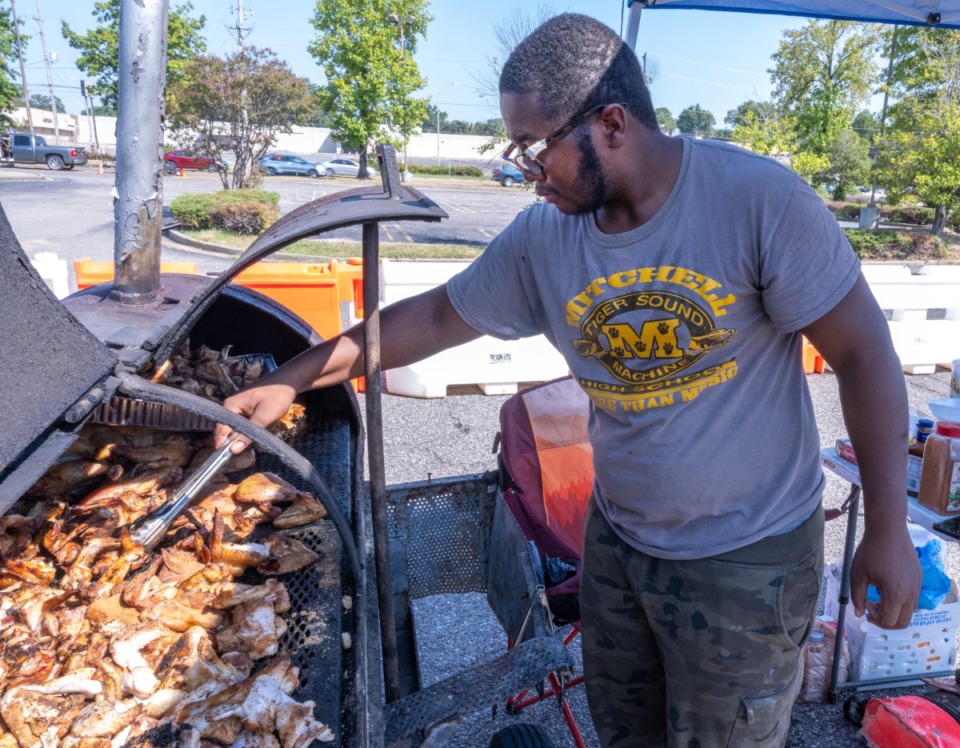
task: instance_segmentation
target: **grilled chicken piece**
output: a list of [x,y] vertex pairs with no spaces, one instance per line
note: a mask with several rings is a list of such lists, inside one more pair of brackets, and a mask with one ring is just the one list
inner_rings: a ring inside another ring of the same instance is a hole
[[237,485],[236,500],[242,503],[261,504],[270,504],[281,502],[293,501],[300,494],[298,490],[278,476],[269,472],[254,473]]
[[164,436],[150,444],[139,445],[135,444],[120,444],[113,451],[113,456],[122,458],[138,464],[139,471],[156,469],[169,466],[176,466],[183,467],[189,463],[194,453],[193,445],[190,437],[182,434]]
[[287,529],[312,523],[326,516],[327,510],[320,501],[305,493],[299,493],[291,506],[286,509],[273,520],[273,527],[280,529]]
[[319,556],[298,540],[282,534],[275,534],[268,537],[265,542],[270,548],[270,559],[258,565],[256,570],[265,575],[279,575],[295,572],[305,568],[318,560]]
[[118,703],[109,703],[105,701],[94,702],[84,707],[74,720],[70,728],[70,735],[80,738],[107,737],[112,737],[132,723],[143,711],[143,707],[132,698]]
[[140,614],[138,610],[123,604],[119,595],[99,598],[90,603],[86,610],[86,616],[92,625],[98,628],[102,627],[112,622],[118,622],[122,625],[133,625],[139,622]]
[[170,648],[157,666],[156,672],[160,682],[160,689],[179,689],[186,686],[190,691],[206,683],[217,682],[224,686],[233,684],[243,679],[245,674],[222,661],[214,648],[212,639],[205,629],[194,627],[183,634],[174,645]]
[[180,602],[174,600],[160,603],[142,612],[140,617],[149,621],[156,621],[173,630],[182,633],[194,626],[198,626],[211,630],[218,628],[222,621],[221,616],[214,612],[205,612],[190,607]]
[[166,486],[179,482],[182,477],[183,472],[181,468],[174,466],[169,466],[146,472],[139,476],[100,487],[89,494],[72,509],[76,514],[86,514],[109,505],[110,500],[118,498],[127,493],[131,493],[144,497],[157,492]]
[[272,734],[262,735],[245,729],[240,732],[236,741],[232,744],[232,748],[281,748],[279,740]]
[[0,703],[0,716],[21,747],[40,745],[55,745],[67,734],[74,719],[83,708],[86,702],[86,697],[79,693],[57,694],[32,691],[25,687],[8,688]]
[[217,640],[221,647],[229,650],[246,652],[253,660],[271,657],[277,653],[279,636],[272,603],[263,598],[238,605],[232,610],[232,624],[218,633]]
[[[256,453],[254,449],[247,449],[238,455],[233,455],[221,469],[219,473],[228,474],[244,471],[253,468],[256,462]],[[215,448],[211,445],[202,447],[195,452],[189,464],[191,470],[196,468],[211,455]]]
[[56,576],[56,570],[53,563],[42,557],[36,557],[28,560],[13,558],[5,559],[0,566],[0,588],[7,588],[19,582],[24,582],[31,585],[50,585]]
[[117,480],[122,474],[123,468],[119,465],[93,460],[76,459],[60,463],[52,466],[27,493],[28,495],[52,498],[66,496],[83,488],[85,484],[97,478],[104,476],[112,480]]
[[226,609],[255,600],[265,599],[272,603],[275,614],[290,611],[290,600],[285,586],[276,579],[269,579],[262,585],[250,585],[233,582],[226,583],[220,588],[216,597],[211,603],[211,607],[218,609]]

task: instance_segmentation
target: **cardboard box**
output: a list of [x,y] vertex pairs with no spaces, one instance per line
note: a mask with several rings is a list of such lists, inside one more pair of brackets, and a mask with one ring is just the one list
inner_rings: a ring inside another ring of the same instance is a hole
[[[937,672],[953,670],[956,658],[956,638],[960,622],[960,603],[956,586],[952,584],[950,593],[935,610],[916,610],[908,627],[901,630],[882,629],[865,618],[855,616],[852,604],[848,604],[845,620],[845,635],[850,649],[851,663],[850,677],[854,681],[868,681],[900,676],[920,678]],[[840,564],[832,564],[825,571],[824,579],[826,590],[824,605],[825,616],[835,620],[839,611]]]
[[852,445],[849,439],[837,439],[835,445],[837,456],[854,464],[858,464]]

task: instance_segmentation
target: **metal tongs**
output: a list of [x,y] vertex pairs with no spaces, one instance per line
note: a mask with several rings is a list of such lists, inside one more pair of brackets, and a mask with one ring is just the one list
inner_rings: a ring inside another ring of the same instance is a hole
[[228,438],[223,445],[213,452],[178,490],[172,499],[159,508],[135,521],[131,527],[130,536],[132,540],[143,546],[145,550],[152,550],[164,536],[174,521],[191,505],[198,494],[231,457],[231,447],[239,437],[235,431]]

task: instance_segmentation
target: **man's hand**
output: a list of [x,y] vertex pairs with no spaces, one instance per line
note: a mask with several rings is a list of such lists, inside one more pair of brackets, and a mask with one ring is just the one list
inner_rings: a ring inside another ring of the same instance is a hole
[[[297,394],[296,389],[288,384],[274,383],[264,380],[228,398],[224,403],[224,407],[233,412],[246,417],[252,422],[263,427],[268,427],[287,413]],[[217,424],[214,436],[215,446],[220,447],[231,433],[231,428],[222,424]],[[230,450],[236,455],[249,446],[249,441],[243,437],[239,437]]]
[[[922,581],[922,572],[917,554],[905,524],[902,529],[872,536],[866,532],[856,551],[851,568],[851,600],[857,615],[862,615],[865,609],[869,611],[871,622],[883,628],[900,629],[907,627],[916,608]],[[880,592],[880,603],[873,603],[866,600],[868,584],[873,584]]]

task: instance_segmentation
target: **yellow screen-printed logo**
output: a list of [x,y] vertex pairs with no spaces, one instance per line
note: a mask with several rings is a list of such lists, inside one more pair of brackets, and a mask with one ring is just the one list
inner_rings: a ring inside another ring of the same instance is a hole
[[[606,409],[633,411],[666,406],[695,399],[704,389],[736,377],[737,367],[733,359],[695,371],[689,371],[710,351],[724,347],[736,333],[733,329],[717,328],[714,317],[726,315],[726,307],[736,301],[732,294],[721,298],[715,293],[721,284],[685,268],[667,267],[635,269],[595,280],[567,305],[568,321],[579,326],[581,337],[573,342],[578,355],[594,359],[603,365],[617,382],[602,382],[580,377],[580,382],[595,404]],[[681,287],[676,291],[636,288],[652,281],[659,281]]]

